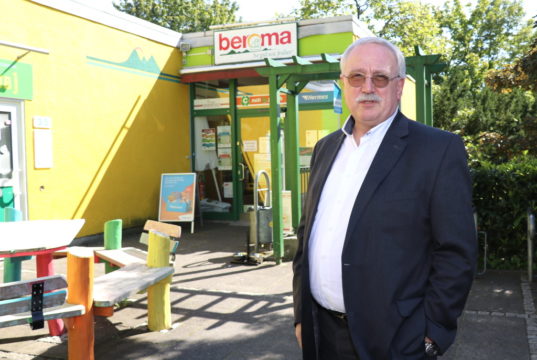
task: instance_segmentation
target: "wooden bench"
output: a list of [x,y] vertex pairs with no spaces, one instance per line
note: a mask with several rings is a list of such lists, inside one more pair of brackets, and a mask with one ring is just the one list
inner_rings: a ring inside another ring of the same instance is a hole
[[[130,264],[146,264],[147,252],[133,247],[123,247],[119,249],[103,250],[95,250],[95,254],[97,258],[101,259],[121,268]],[[181,236],[181,227],[176,225],[149,220],[147,220],[144,226],[144,231],[156,231],[167,236],[170,258],[170,266],[173,266],[176,250],[179,244],[178,238]],[[142,232],[139,242],[147,246],[149,236],[148,232]]]
[[151,268],[144,264],[136,263],[132,263],[115,271],[96,278],[94,282],[94,293],[93,297],[94,311],[96,316],[104,316],[108,317],[113,315],[113,305],[127,299],[141,291],[143,291],[173,275],[174,269],[168,266],[159,268]]
[[0,284],[0,327],[6,327],[24,324],[30,324],[33,329],[44,328],[44,321],[56,319],[68,318],[82,315],[86,312],[84,305],[70,304],[65,302],[67,294],[67,282],[65,276],[61,275],[52,275],[54,276],[43,277],[25,281],[20,281]]

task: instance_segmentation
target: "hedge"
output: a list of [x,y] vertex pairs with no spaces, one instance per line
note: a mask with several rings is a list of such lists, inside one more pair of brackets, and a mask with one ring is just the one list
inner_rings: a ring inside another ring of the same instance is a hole
[[473,180],[473,191],[474,205],[478,215],[479,230],[487,232],[488,240],[488,268],[503,269],[524,269],[527,265],[527,215],[528,209],[537,215],[537,158],[529,156],[524,156],[502,164],[481,163],[476,167],[470,168]]

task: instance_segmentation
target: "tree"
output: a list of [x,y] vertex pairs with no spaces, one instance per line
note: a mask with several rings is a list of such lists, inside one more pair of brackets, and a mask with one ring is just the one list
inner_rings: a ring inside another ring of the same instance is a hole
[[236,18],[236,13],[238,9],[237,3],[232,0],[142,0],[120,0],[119,4],[114,4],[115,8],[129,14],[167,28],[180,32],[195,32],[208,30],[211,25],[232,23],[241,20]]
[[[516,61],[515,63],[506,65],[503,69],[496,70],[492,70],[488,73],[486,78],[487,84],[496,90],[507,92],[514,87],[520,87],[529,90],[537,91],[537,34],[535,34],[533,43],[531,45],[527,53]],[[533,26],[537,30],[537,19]]]
[[300,19],[317,18],[329,16],[354,15],[360,20],[368,24],[373,33],[390,40],[400,47],[406,56],[414,55],[414,45],[419,45],[425,53],[431,54],[436,53],[441,53],[445,51],[446,42],[442,35],[442,31],[437,22],[433,12],[434,6],[410,0],[333,0],[301,0],[298,8],[293,10],[290,15]]
[[483,159],[499,163],[526,152],[535,153],[535,145],[528,144],[524,139],[526,125],[535,113],[535,97],[522,91],[495,92],[485,84],[485,77],[491,70],[499,68],[524,52],[528,45],[532,26],[522,21],[524,13],[519,1],[515,0],[480,0],[473,6],[468,4],[465,10],[459,0],[451,0],[435,14],[448,38],[448,49],[446,56],[449,66],[448,70],[436,79],[437,85],[434,89],[434,115],[435,125],[464,135],[467,144],[474,159]]

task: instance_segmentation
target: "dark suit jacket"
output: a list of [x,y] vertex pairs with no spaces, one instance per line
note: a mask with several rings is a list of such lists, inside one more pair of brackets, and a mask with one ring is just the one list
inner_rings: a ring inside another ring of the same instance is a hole
[[[424,359],[424,336],[431,337],[444,352],[454,340],[457,327],[457,319],[461,314],[472,282],[475,265],[477,244],[473,219],[471,182],[467,166],[467,156],[461,139],[456,135],[415,122],[398,113],[383,139],[360,190],[351,214],[342,255],[343,295],[352,339],[361,360],[406,359]],[[309,185],[303,214],[298,230],[299,245],[293,266],[294,270],[293,288],[296,322],[302,323],[303,359],[316,359],[314,328],[315,305],[310,292],[308,241],[322,190],[331,167],[345,136],[342,131],[338,130],[319,141],[313,152]]]

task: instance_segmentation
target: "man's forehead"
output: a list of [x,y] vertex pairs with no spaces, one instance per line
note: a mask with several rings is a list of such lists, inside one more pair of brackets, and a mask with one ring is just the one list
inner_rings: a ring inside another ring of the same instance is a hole
[[345,62],[346,67],[348,71],[363,71],[380,72],[392,70],[392,69],[397,67],[397,62],[394,54],[385,46],[377,44],[365,44],[353,49]]

